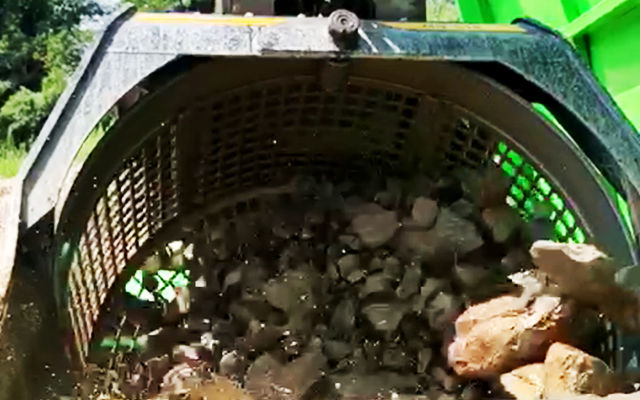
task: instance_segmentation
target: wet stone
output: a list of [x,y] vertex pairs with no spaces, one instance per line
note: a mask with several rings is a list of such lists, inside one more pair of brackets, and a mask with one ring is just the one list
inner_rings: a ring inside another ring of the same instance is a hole
[[332,340],[328,340],[324,342],[324,353],[328,359],[333,361],[342,359],[348,356],[352,351],[352,346],[350,343],[346,342]]
[[418,351],[417,373],[422,374],[426,371],[430,363],[432,358],[433,352],[431,348],[425,347]]
[[[481,365],[465,349],[477,350],[473,344],[490,335],[489,331],[477,330],[479,325],[502,326],[485,314],[454,323],[461,310],[461,299],[484,301],[476,289],[496,285],[528,262],[529,256],[511,233],[490,227],[495,221],[482,219],[499,208],[497,193],[481,173],[467,181],[464,193],[457,178],[447,175],[403,180],[363,179],[359,182],[334,182],[302,176],[282,193],[261,195],[241,207],[221,213],[222,219],[208,218],[192,243],[184,241],[178,256],[191,263],[191,282],[181,295],[190,305],[181,309],[178,300],[166,306],[168,318],[155,322],[171,324],[160,332],[176,331],[164,340],[143,331],[141,337],[148,339],[140,362],[157,369],[150,373],[141,368],[128,371],[126,389],[133,399],[148,387],[162,399],[190,396],[194,398],[216,398],[225,395],[217,390],[227,384],[246,388],[227,391],[237,400],[316,400],[333,399],[354,400],[476,400],[473,386],[450,373],[449,362],[463,375],[473,378],[489,369],[494,380],[499,374],[491,366]],[[553,321],[560,317],[553,306],[532,298],[546,292],[542,290],[533,295],[525,314],[531,319],[542,313]],[[509,347],[504,343],[499,346],[480,346],[484,355]],[[468,371],[455,363],[462,361],[481,370]],[[469,192],[469,181],[482,192]],[[151,357],[165,354],[163,363]],[[159,269],[159,260],[147,267]],[[538,341],[538,329],[530,335]],[[494,236],[484,245],[483,237]],[[518,290],[514,285],[505,285],[510,290]]]
[[339,241],[343,244],[345,245],[352,250],[356,250],[356,251],[361,249],[361,244],[360,240],[357,236],[351,235],[340,235],[339,237]]
[[454,271],[456,279],[466,288],[475,288],[484,283],[487,279],[489,275],[488,269],[478,266],[467,264],[456,264],[454,267]]
[[386,367],[392,369],[400,370],[407,369],[411,364],[411,359],[404,349],[395,347],[389,347],[384,350],[382,354],[382,364]]
[[453,212],[459,216],[463,218],[468,219],[476,212],[476,207],[470,202],[464,199],[459,199],[450,205],[449,209]]
[[437,329],[444,329],[448,324],[452,324],[455,318],[458,314],[460,305],[458,300],[454,295],[444,292],[440,292],[429,304],[426,311],[430,326]]
[[403,271],[403,267],[398,259],[393,256],[391,256],[384,259],[383,263],[384,267],[384,273],[389,277],[394,280],[398,280],[402,277]]
[[458,216],[458,215],[446,208],[441,209],[434,228],[436,238],[439,248],[445,250],[454,252],[458,254],[462,255],[477,249],[484,243],[476,227],[472,222]]
[[337,263],[339,272],[342,277],[349,280],[349,276],[359,271],[360,265],[360,259],[358,255],[354,254],[350,254],[340,258]]
[[352,220],[352,230],[358,235],[365,246],[371,248],[375,248],[384,244],[392,238],[398,228],[398,222],[396,212],[392,211],[386,211],[382,210],[374,213],[366,213],[358,215]]
[[437,202],[431,199],[423,197],[418,197],[414,202],[412,209],[412,219],[416,222],[418,226],[425,228],[431,227],[434,223],[438,214],[438,206]]
[[482,218],[486,225],[490,228],[494,241],[498,243],[503,243],[513,236],[518,229],[522,224],[522,220],[517,211],[505,204],[499,206],[485,209],[482,213]]
[[368,276],[365,282],[361,288],[359,294],[360,298],[364,298],[372,294],[377,293],[384,293],[393,291],[392,284],[392,280],[386,273],[380,272]]
[[355,325],[356,305],[354,300],[350,299],[343,299],[336,307],[332,315],[330,325],[332,331],[341,336],[350,337],[353,332]]
[[419,263],[413,263],[406,267],[403,277],[399,285],[396,290],[397,297],[401,299],[406,299],[418,292],[420,285],[421,278],[422,272]]
[[396,330],[406,310],[406,306],[403,303],[393,302],[387,303],[376,303],[368,305],[362,308],[363,313],[376,330],[387,332]]

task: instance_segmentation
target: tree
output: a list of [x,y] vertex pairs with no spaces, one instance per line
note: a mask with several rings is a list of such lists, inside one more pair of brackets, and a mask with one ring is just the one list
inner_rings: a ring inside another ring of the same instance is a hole
[[136,6],[138,10],[144,11],[147,10],[156,10],[179,11],[210,11],[212,8],[212,4],[214,0],[129,0],[128,2]]
[[63,90],[67,80],[80,58],[83,48],[91,35],[76,28],[82,16],[96,13],[100,10],[92,0],[0,0],[0,140],[5,140],[14,144],[29,143],[34,139],[45,119]]

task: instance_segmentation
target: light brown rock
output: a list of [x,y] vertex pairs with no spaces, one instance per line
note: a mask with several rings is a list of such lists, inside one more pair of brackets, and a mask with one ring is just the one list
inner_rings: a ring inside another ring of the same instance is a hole
[[544,381],[545,373],[543,363],[536,363],[521,367],[500,376],[500,382],[503,386],[506,392],[514,396],[516,400],[541,400],[544,395]]
[[527,363],[542,360],[549,346],[565,337],[565,328],[571,314],[569,305],[562,303],[561,298],[550,296],[539,296],[531,302],[513,296],[503,296],[470,307],[457,318],[455,325],[456,334],[453,342],[448,347],[448,362],[460,376],[472,378],[490,378]]
[[574,395],[567,395],[548,397],[544,400],[636,400],[640,399],[640,392],[636,392],[632,393],[616,393],[605,396],[600,396],[592,394]]
[[609,287],[613,286],[616,269],[612,259],[592,245],[569,243],[558,243],[550,241],[535,241],[530,250],[533,263],[542,271],[546,273],[552,281],[558,285],[558,289],[563,295],[567,295],[580,301],[588,303],[598,302],[609,291]]
[[615,282],[616,267],[613,260],[592,245],[565,243],[558,243],[547,241],[536,241],[530,249],[532,260],[539,270],[546,274],[553,283],[548,289],[576,300],[584,305],[590,306],[598,309],[625,331],[640,332],[640,300],[639,295],[619,285]]
[[612,373],[605,362],[583,351],[563,343],[555,343],[549,348],[544,362],[545,378],[545,394],[549,397],[559,397],[569,394],[586,394],[607,395],[612,391],[613,379]]

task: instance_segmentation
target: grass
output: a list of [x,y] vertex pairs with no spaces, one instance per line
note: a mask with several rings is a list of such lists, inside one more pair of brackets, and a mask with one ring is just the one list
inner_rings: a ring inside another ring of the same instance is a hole
[[18,172],[21,164],[27,154],[26,146],[15,146],[12,142],[5,141],[0,143],[0,178],[9,178],[15,176]]

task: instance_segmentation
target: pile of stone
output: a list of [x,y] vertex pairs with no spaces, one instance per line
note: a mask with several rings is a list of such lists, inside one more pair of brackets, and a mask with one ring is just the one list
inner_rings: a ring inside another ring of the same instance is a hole
[[[557,399],[572,398],[577,395],[607,396],[613,393],[638,389],[612,372],[604,361],[577,348],[597,338],[598,320],[605,316],[624,329],[637,332],[637,318],[640,313],[640,299],[636,293],[620,284],[637,266],[618,271],[611,259],[591,245],[573,244],[562,244],[546,241],[538,241],[533,244],[530,252],[536,269],[515,273],[509,278],[523,288],[520,294],[503,296],[469,307],[456,321],[456,336],[449,348],[449,362],[458,375],[469,378],[499,379],[503,390],[518,400]],[[623,398],[621,393],[610,398]]]
[[[553,242],[540,242],[527,252],[534,240],[552,234],[545,218],[525,224],[516,211],[504,203],[509,185],[496,168],[483,171],[462,170],[446,177],[380,181],[375,178],[338,184],[307,178],[296,179],[287,193],[263,198],[257,207],[203,222],[201,229],[182,241],[170,244],[171,254],[152,255],[144,267],[148,270],[186,264],[192,273],[190,287],[176,289],[176,299],[160,307],[129,300],[126,304],[128,322],[136,324],[141,350],[126,355],[127,373],[119,373],[114,390],[131,399],[149,395],[162,400],[190,392],[193,400],[195,391],[232,382],[241,389],[218,392],[214,398],[268,400],[360,399],[414,397],[432,400],[502,398],[509,393],[520,400],[530,399],[519,388],[541,396],[548,393],[527,387],[529,379],[539,379],[542,388],[571,387],[572,392],[610,393],[615,387],[598,376],[584,380],[581,374],[570,382],[551,382],[549,370],[566,367],[560,358],[573,357],[607,377],[606,365],[566,346],[571,344],[589,351],[601,328],[599,313],[612,310],[587,311],[599,305],[592,295],[574,295],[596,280],[613,275],[600,262],[584,273],[584,282],[565,283],[555,267],[567,261],[557,256]],[[633,297],[626,296],[625,305],[634,305]],[[149,281],[146,287],[153,292],[155,281]],[[578,323],[582,335],[574,334]]]

